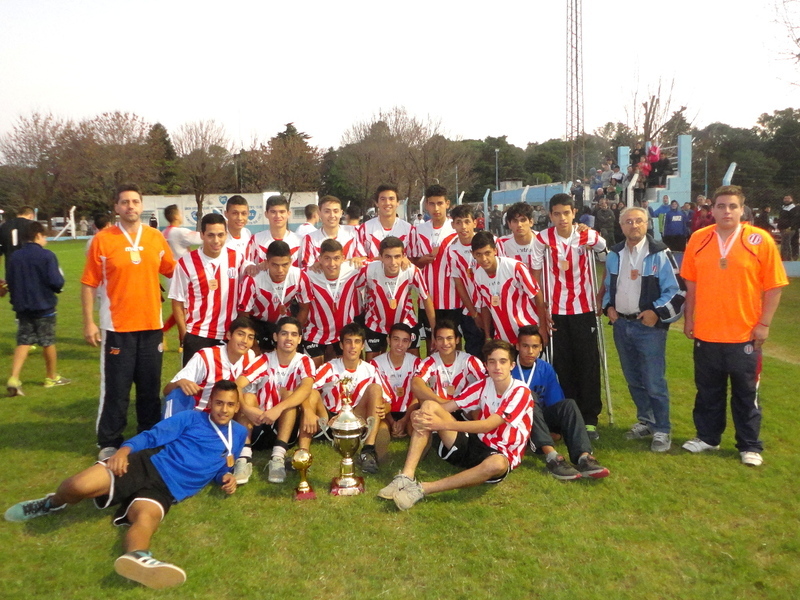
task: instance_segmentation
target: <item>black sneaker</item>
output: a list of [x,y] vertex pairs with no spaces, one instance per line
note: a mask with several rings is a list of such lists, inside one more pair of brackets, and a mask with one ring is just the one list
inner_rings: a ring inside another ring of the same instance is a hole
[[378,473],[378,463],[376,451],[374,450],[361,451],[358,461],[361,468],[365,473],[374,474]]
[[600,436],[595,425],[586,425],[586,430],[589,440],[594,441],[599,440]]
[[597,479],[607,477],[610,473],[608,469],[599,464],[595,457],[591,455],[584,455],[579,460],[577,467],[582,476],[589,477]]
[[569,464],[562,455],[558,455],[555,459],[546,461],[546,465],[548,470],[553,477],[559,480],[573,480],[581,478],[581,473]]

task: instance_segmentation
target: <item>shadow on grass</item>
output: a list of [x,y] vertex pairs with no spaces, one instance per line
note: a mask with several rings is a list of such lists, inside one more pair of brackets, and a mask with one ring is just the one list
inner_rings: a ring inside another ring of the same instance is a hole
[[30,451],[45,451],[76,455],[84,455],[87,451],[96,452],[92,430],[86,424],[69,421],[56,421],[54,422],[25,422],[9,424],[0,424],[0,440],[3,448]]

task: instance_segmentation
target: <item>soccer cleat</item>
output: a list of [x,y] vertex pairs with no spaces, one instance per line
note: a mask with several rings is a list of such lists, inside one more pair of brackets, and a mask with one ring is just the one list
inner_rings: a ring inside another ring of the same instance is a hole
[[104,447],[99,451],[98,456],[98,461],[104,461],[108,459],[112,456],[117,452],[118,448],[109,446],[108,447]]
[[649,426],[644,423],[637,422],[623,435],[624,439],[631,440],[646,438],[654,435]]
[[654,432],[650,448],[652,452],[662,453],[667,452],[671,449],[671,438],[670,434],[662,432]]
[[594,441],[599,440],[600,436],[599,433],[594,425],[586,425],[586,430],[589,440]]
[[751,451],[740,452],[740,455],[742,464],[755,467],[763,465],[763,459],[760,453]]
[[710,445],[698,438],[693,438],[684,443],[682,446],[683,449],[693,453],[699,453],[711,450],[719,450],[720,446],[718,445]]
[[56,507],[50,505],[50,498],[55,495],[52,493],[40,499],[21,502],[14,505],[5,512],[5,520],[13,522],[23,522],[38,517],[44,516],[60,510],[66,507],[66,503]]
[[159,589],[181,585],[186,581],[186,573],[177,566],[157,560],[151,556],[149,552],[135,551],[120,556],[115,562],[115,571],[121,576],[153,589]]
[[424,493],[422,485],[415,480],[413,480],[406,483],[406,485],[393,494],[393,499],[398,509],[405,511],[409,509],[424,497]]
[[374,449],[361,452],[358,458],[358,461],[361,468],[364,473],[375,474],[379,471],[377,455]]
[[71,383],[71,380],[63,377],[60,375],[56,375],[56,377],[52,379],[50,378],[45,378],[44,385],[45,388],[49,388],[66,385]]
[[9,397],[20,396],[25,396],[21,388],[22,387],[22,383],[20,379],[11,377],[7,381],[7,391]]
[[562,481],[573,480],[581,478],[581,473],[569,464],[562,455],[558,455],[554,460],[546,460],[546,466],[550,474],[555,478]]
[[389,500],[393,499],[395,494],[405,487],[406,485],[413,484],[414,480],[400,473],[395,476],[389,484],[380,490],[377,494],[378,497]]
[[595,457],[589,454],[583,456],[579,459],[577,467],[582,477],[589,477],[597,479],[607,477],[610,473],[607,468],[599,464]]
[[243,485],[249,482],[250,477],[252,473],[253,467],[251,461],[246,458],[238,458],[235,462],[233,475],[236,481],[237,485]]
[[284,457],[272,456],[267,466],[268,470],[268,481],[271,483],[283,483],[286,478],[286,471]]

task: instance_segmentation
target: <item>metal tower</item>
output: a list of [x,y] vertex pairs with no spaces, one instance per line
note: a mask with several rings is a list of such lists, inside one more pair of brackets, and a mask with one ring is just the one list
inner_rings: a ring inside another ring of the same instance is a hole
[[583,69],[582,46],[582,0],[567,0],[567,62],[566,66],[567,76],[566,137],[567,145],[567,169],[566,174],[571,181],[586,176],[584,120]]

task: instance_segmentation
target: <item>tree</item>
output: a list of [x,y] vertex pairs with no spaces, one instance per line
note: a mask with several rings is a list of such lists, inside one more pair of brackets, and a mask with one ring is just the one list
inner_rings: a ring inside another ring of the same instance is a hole
[[779,161],[780,165],[774,178],[774,182],[787,193],[794,192],[800,187],[800,111],[792,108],[774,111],[772,115],[765,113],[760,116],[757,122],[759,137],[765,141],[764,150],[767,156]]
[[180,187],[177,169],[177,153],[166,128],[160,123],[156,123],[149,130],[146,143],[150,147],[155,164],[156,178],[153,182],[147,182],[145,189],[146,193],[151,193],[159,195],[167,195],[179,193]]
[[299,132],[292,123],[287,123],[284,131],[271,138],[265,149],[263,145],[265,176],[268,181],[275,184],[280,191],[288,196],[290,201],[294,192],[318,190],[320,183],[320,168],[322,156],[322,151],[318,148],[311,146],[308,142],[311,136],[303,132]]
[[232,161],[231,146],[223,126],[213,120],[186,123],[177,130],[174,141],[175,149],[179,157],[179,169],[180,179],[185,189],[190,193],[194,194],[197,206],[197,217],[198,229],[203,213],[203,204],[206,194],[223,189],[226,184],[233,184]]
[[672,110],[672,96],[674,85],[674,79],[669,85],[669,89],[662,89],[662,82],[660,78],[654,92],[648,89],[643,101],[638,92],[634,92],[632,114],[633,130],[642,142],[655,142],[662,146],[675,142],[677,134],[689,133],[690,125],[685,117],[687,106],[682,106],[677,110]]

